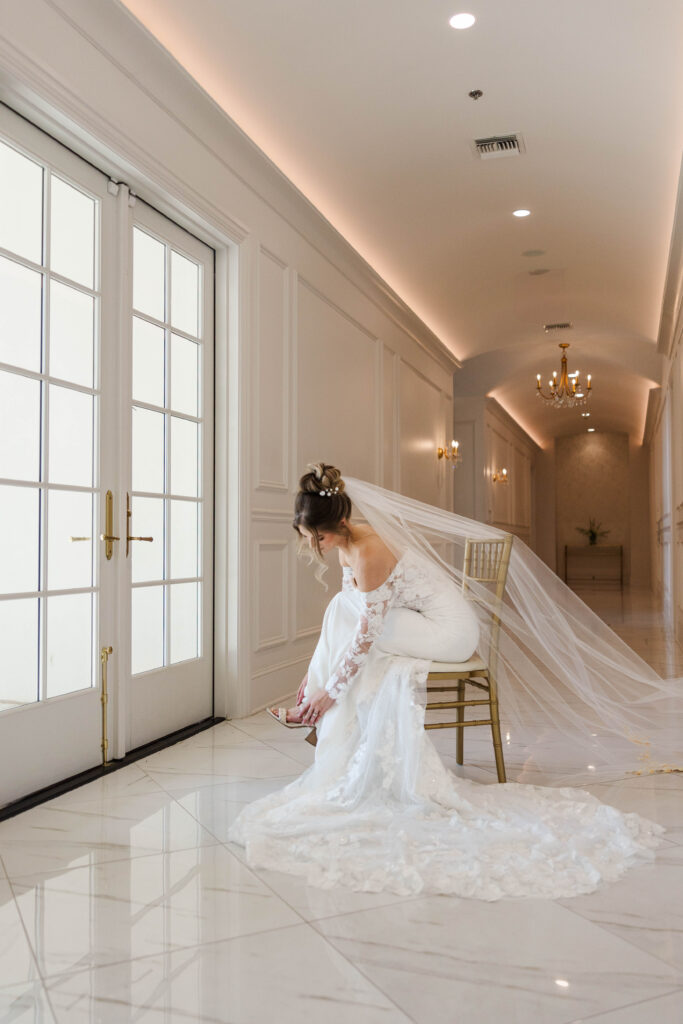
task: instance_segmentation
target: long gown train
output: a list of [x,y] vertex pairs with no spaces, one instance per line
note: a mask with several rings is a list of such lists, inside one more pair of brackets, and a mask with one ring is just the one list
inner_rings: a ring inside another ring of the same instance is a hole
[[[592,891],[603,881],[615,881],[639,857],[650,857],[664,829],[634,814],[624,814],[581,790],[506,783],[485,785],[456,777],[445,767],[425,730],[421,695],[430,660],[465,660],[475,647],[461,595],[445,594],[409,563],[400,573],[405,597],[385,612],[380,633],[363,656],[351,684],[319,724],[315,763],[290,785],[246,807],[233,826],[229,839],[244,846],[250,865],[292,873],[323,889],[339,885],[362,891],[389,891],[404,895],[425,892],[493,900],[505,897],[567,897]],[[321,636],[309,668],[308,696],[325,686],[348,658],[366,603],[347,579],[345,588],[331,600],[325,614]],[[460,614],[459,628],[449,633],[443,628],[447,611],[451,621]]]

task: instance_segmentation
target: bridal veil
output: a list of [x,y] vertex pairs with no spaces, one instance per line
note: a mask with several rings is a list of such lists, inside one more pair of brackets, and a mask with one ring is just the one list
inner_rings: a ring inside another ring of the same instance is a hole
[[[497,674],[508,779],[534,782],[536,773],[542,773],[544,784],[573,785],[636,773],[683,770],[683,679],[662,679],[522,542],[514,538],[503,605],[498,609],[494,594],[478,583],[470,591],[479,615],[482,636],[481,655],[486,657],[493,613],[497,613],[501,623]],[[466,541],[500,539],[500,530],[353,478],[345,477],[346,491],[356,509],[398,557],[410,549],[431,561],[436,569],[461,585]]]

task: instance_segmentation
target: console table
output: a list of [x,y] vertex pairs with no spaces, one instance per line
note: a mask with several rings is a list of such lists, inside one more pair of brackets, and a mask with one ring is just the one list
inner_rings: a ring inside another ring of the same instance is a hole
[[622,590],[624,577],[623,566],[623,546],[597,545],[571,546],[565,545],[564,580],[568,585],[584,583],[604,583],[618,585]]

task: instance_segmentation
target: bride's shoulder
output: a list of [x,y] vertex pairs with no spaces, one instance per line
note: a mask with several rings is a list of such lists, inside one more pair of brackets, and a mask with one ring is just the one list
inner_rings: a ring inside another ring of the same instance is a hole
[[360,590],[367,591],[375,590],[385,582],[395,569],[397,560],[394,554],[374,531],[370,531],[357,539],[354,554],[354,573]]

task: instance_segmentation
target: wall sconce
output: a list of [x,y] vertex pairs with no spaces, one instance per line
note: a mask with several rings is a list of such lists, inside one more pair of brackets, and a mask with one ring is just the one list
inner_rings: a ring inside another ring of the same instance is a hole
[[502,468],[501,470],[495,471],[492,475],[492,483],[498,483],[507,484],[509,480],[507,468]]
[[437,447],[437,454],[439,459],[445,458],[446,460],[450,460],[453,468],[455,468],[462,462],[462,455],[459,450],[459,442],[456,440],[452,440],[450,447]]

